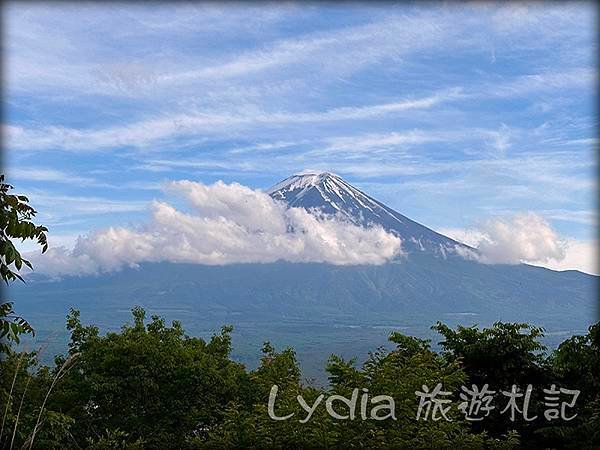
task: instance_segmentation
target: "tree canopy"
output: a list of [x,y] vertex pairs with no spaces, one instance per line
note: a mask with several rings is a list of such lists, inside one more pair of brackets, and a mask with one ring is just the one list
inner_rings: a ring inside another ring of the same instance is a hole
[[[568,338],[556,351],[545,354],[539,340],[544,331],[522,324],[495,324],[490,328],[451,328],[439,323],[434,327],[442,333],[442,352],[431,350],[430,342],[396,332],[390,335],[391,349],[377,349],[361,364],[332,355],[327,366],[328,386],[303,383],[300,366],[292,348],[280,350],[265,342],[260,364],[251,371],[231,358],[231,327],[224,327],[209,340],[188,336],[177,320],[168,325],[158,315],[147,319],[143,308],[132,309],[132,320],[118,331],[101,334],[97,327],[82,324],[79,312],[73,309],[66,318],[71,337],[68,349],[51,367],[37,364],[37,353],[11,352],[1,366],[0,393],[5,407],[1,442],[27,446],[34,434],[34,448],[146,448],[150,449],[239,448],[504,448],[531,447],[592,448],[600,444],[598,413],[599,354],[598,349],[598,323],[586,335]],[[581,390],[573,421],[544,421],[541,396],[533,397],[531,411],[541,417],[532,422],[512,421],[499,413],[501,396],[494,397],[499,407],[481,422],[469,421],[458,407],[448,408],[443,418],[418,420],[419,399],[415,394],[440,383],[455,406],[461,401],[462,386],[488,382],[497,392],[512,384],[531,383],[539,392],[550,384]],[[338,420],[329,413],[327,403],[341,416],[353,415],[354,419]],[[381,400],[376,399],[384,394],[394,399],[393,411]],[[354,412],[339,396],[349,400],[356,397]],[[505,366],[493,358],[504,358]]]

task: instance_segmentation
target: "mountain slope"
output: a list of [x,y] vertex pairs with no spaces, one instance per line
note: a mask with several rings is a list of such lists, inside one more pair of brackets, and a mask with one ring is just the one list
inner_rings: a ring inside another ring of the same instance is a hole
[[222,266],[162,263],[144,264],[137,268],[96,276],[66,278],[59,282],[32,282],[11,287],[10,298],[15,300],[18,312],[29,319],[42,342],[49,341],[51,346],[45,353],[48,359],[65,348],[68,338],[64,326],[66,314],[71,307],[80,308],[84,322],[96,324],[103,330],[117,330],[123,322],[131,321],[129,309],[135,305],[143,306],[149,314],[158,314],[169,320],[180,320],[189,334],[207,338],[225,324],[234,325],[234,358],[253,366],[258,362],[263,341],[270,341],[279,348],[290,345],[296,350],[305,375],[325,380],[323,368],[331,353],[363,360],[372,349],[384,344],[390,332],[396,330],[438,342],[440,338],[429,329],[438,320],[453,326],[458,324],[487,326],[496,321],[526,322],[547,328],[547,337],[544,342],[552,348],[571,335],[585,333],[588,326],[598,320],[597,288],[599,278],[574,271],[560,272],[530,266],[486,265],[461,259],[449,260],[424,253],[414,254],[407,263],[372,266],[338,266],[303,263],[241,264]]
[[386,206],[354,187],[335,174],[325,172],[294,175],[278,183],[266,191],[272,198],[286,202],[290,207],[302,207],[308,210],[316,209],[327,214],[341,214],[345,219],[362,226],[373,224],[381,225],[386,231],[394,233],[402,239],[402,247],[404,251],[413,252],[425,252],[444,256],[456,254],[456,248],[474,250],[468,246],[436,232],[416,222]]

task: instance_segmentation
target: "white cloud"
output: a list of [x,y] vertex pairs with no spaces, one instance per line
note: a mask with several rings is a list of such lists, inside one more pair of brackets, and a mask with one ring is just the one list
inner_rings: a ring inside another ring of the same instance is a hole
[[550,259],[563,259],[565,255],[564,245],[560,240],[558,235],[542,217],[533,213],[516,214],[510,218],[497,218],[488,220],[483,226],[485,236],[478,246],[483,262],[494,263],[504,263],[513,264],[521,262],[546,262]]
[[[555,209],[543,211],[545,217],[555,220],[582,224],[596,227],[598,223],[598,212],[594,210],[577,210]],[[589,188],[593,188],[595,186],[590,185]],[[590,182],[591,185],[594,182]]]
[[[200,5],[178,5],[160,6],[124,5],[120,7],[100,5],[62,5],[58,8],[40,4],[25,5],[11,1],[6,7],[6,20],[2,21],[6,32],[5,54],[10,61],[5,80],[12,90],[46,92],[59,90],[70,94],[131,95],[149,91],[147,87],[156,84],[157,76],[156,69],[185,70],[180,64],[199,59],[197,54],[189,54],[184,57],[178,52],[172,51],[172,44],[194,36],[204,39],[213,38],[234,29],[248,37],[262,32],[265,25],[272,24],[297,11],[294,5],[259,7]],[[148,42],[149,50],[133,56],[127,52],[132,42]],[[153,42],[161,42],[157,47]]]
[[101,197],[91,196],[79,196],[63,195],[40,190],[34,190],[29,193],[28,197],[38,210],[47,217],[59,217],[64,220],[65,216],[77,215],[110,214],[129,212],[137,212],[146,210],[148,205],[143,201],[134,200],[130,201],[126,200],[114,200]]
[[563,89],[591,88],[596,85],[598,74],[594,69],[584,67],[552,72],[543,72],[520,76],[513,79],[506,83],[495,83],[492,91],[494,95],[501,96],[516,96],[528,94],[536,92],[559,91]]
[[107,187],[107,184],[98,182],[95,178],[80,176],[73,173],[67,172],[61,170],[38,167],[16,167],[10,169],[7,173],[8,177],[22,180],[31,181],[52,182],[66,184],[72,184],[80,186],[88,186]]
[[543,217],[534,213],[522,213],[507,217],[498,217],[485,221],[481,227],[482,238],[477,247],[480,254],[480,262],[487,263],[517,264],[523,262],[545,263],[552,259],[563,259],[565,255],[564,243]]
[[485,237],[485,233],[477,229],[471,228],[441,228],[436,231],[455,240],[462,243],[474,248],[477,248],[478,246]]
[[324,262],[339,265],[370,264],[382,264],[401,253],[401,240],[378,226],[363,228],[347,222],[340,217],[312,214],[301,208],[290,208],[272,199],[266,194],[235,183],[227,184],[220,182],[210,185],[188,181],[180,181],[169,184],[167,192],[184,196],[192,209],[187,213],[167,203],[154,201],[152,221],[138,228],[113,227],[93,232],[89,236],[79,237],[72,250],[63,247],[52,248],[44,255],[29,255],[38,271],[52,275],[87,274],[116,270],[125,266],[134,266],[139,263],[165,261],[218,265],[236,263],[265,263],[283,260],[294,262]]
[[514,264],[525,263],[542,266],[556,270],[574,269],[593,274],[598,274],[596,241],[580,241],[575,239],[563,237],[556,233],[542,216],[530,212],[517,214],[507,217],[496,217],[483,222],[479,227],[467,229],[447,228],[438,230],[443,234],[477,249],[477,254],[463,255],[488,264]]
[[366,24],[310,33],[294,38],[277,40],[263,49],[254,50],[234,56],[227,61],[211,66],[164,74],[158,80],[163,83],[170,83],[204,79],[218,79],[238,77],[291,65],[304,65],[319,61],[315,70],[338,75],[351,73],[366,65],[374,64],[385,59],[413,53],[439,43],[450,34],[456,32],[451,23],[444,19],[443,15],[422,14],[413,16],[401,15],[392,15],[385,19]]
[[[291,37],[278,36],[264,26],[293,16],[297,18],[303,11],[293,5],[261,7],[250,11],[245,6],[225,7],[220,11],[212,11],[207,8],[183,8],[172,5],[168,8],[122,8],[117,15],[104,8],[62,8],[59,13],[45,7],[28,7],[12,6],[7,13],[7,54],[11,61],[8,82],[11,89],[32,91],[51,88],[80,93],[92,92],[103,95],[156,95],[159,91],[168,95],[180,85],[205,86],[224,81],[232,82],[255,75],[310,66],[315,74],[349,74],[366,66],[424,50],[442,42],[454,42],[447,37],[458,31],[446,14],[386,14],[387,18],[350,26],[328,27]],[[173,47],[173,43],[179,43],[188,39],[209,40],[218,44],[223,35],[234,29],[249,37],[262,37],[262,46],[243,50],[245,46],[221,53],[221,57],[202,57],[196,52]],[[127,49],[131,40],[145,37],[151,44],[158,32],[162,38],[159,48],[148,48],[132,57],[121,49]]]
[[389,150],[393,150],[397,152],[399,148],[407,148],[410,146],[439,141],[449,140],[450,136],[443,136],[439,133],[426,132],[422,130],[415,130],[405,132],[375,133],[371,133],[354,136],[350,136],[332,137],[325,140],[328,144],[325,148],[315,150],[308,153],[312,157],[319,155],[327,155],[333,152],[341,152],[346,156],[350,155],[355,156],[364,156],[367,151],[369,155]]
[[504,155],[511,145],[511,132],[509,128],[506,124],[502,123],[500,129],[496,132],[492,134],[493,138],[491,144],[494,149],[501,155]]
[[[102,6],[50,8],[38,5],[24,7],[14,1],[7,10],[7,55],[10,59],[8,78],[10,88],[26,90],[55,88],[86,93],[92,90],[98,94],[126,95],[144,94],[156,95],[158,88],[169,95],[179,84],[209,85],[215,81],[239,79],[244,80],[258,73],[262,75],[287,69],[296,70],[297,66],[309,67],[316,76],[352,73],[362,68],[439,48],[447,52],[493,46],[502,55],[517,48],[538,48],[543,45],[563,48],[569,43],[569,54],[575,53],[572,41],[581,34],[581,29],[593,29],[593,14],[589,5],[532,7],[520,5],[514,8],[495,5],[488,8],[473,6],[453,8],[408,8],[400,14],[393,8],[388,9],[383,20],[380,8],[363,8],[365,18],[376,19],[358,24],[314,30],[291,37],[273,33],[267,25],[309,14],[311,10],[290,4],[255,8],[228,5],[224,7],[203,7],[178,6],[142,8],[121,7],[116,15]],[[242,31],[245,37],[261,37],[264,44],[257,48],[224,52],[221,58],[204,58],[196,51],[173,49],[173,44],[189,39],[217,41],[230,30]],[[131,42],[146,38],[151,46],[157,34],[162,37],[160,45],[132,55],[126,52]]]
[[280,124],[297,124],[330,121],[359,120],[378,117],[401,112],[420,109],[427,109],[443,102],[461,98],[461,88],[453,88],[419,98],[409,98],[394,102],[355,107],[341,107],[319,112],[281,113],[264,112],[259,110],[247,111],[237,114],[217,111],[200,114],[179,114],[172,116],[154,118],[125,125],[99,129],[82,129],[57,126],[46,126],[38,128],[28,128],[16,125],[3,124],[3,130],[6,135],[7,147],[12,149],[27,150],[61,149],[74,151],[97,150],[124,147],[143,147],[180,136],[193,136],[218,130],[231,132],[233,126],[239,128]]
[[598,242],[594,240],[584,241],[573,239],[566,239],[565,255],[563,259],[550,259],[543,266],[556,270],[577,270],[591,274],[600,275],[600,270],[598,258]]

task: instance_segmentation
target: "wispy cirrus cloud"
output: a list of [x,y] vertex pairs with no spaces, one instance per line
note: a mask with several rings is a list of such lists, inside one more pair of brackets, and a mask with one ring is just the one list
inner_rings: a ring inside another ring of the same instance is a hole
[[7,175],[11,180],[14,179],[21,181],[46,182],[65,184],[70,184],[80,186],[86,186],[103,187],[110,186],[106,183],[100,182],[95,177],[83,176],[62,170],[39,167],[17,167],[10,170]]
[[36,191],[32,191],[28,195],[32,203],[39,209],[43,211],[43,217],[49,218],[56,216],[62,217],[84,215],[113,214],[120,213],[146,211],[148,207],[147,202],[134,200],[117,200],[93,196],[85,196],[65,195]]
[[578,67],[565,70],[545,71],[535,72],[530,74],[518,76],[507,81],[503,80],[498,80],[494,83],[486,86],[493,95],[511,97],[515,97],[529,94],[549,92],[567,88],[570,89],[589,89],[596,85],[598,80],[598,73],[595,68],[585,67]]
[[347,75],[369,64],[373,64],[387,58],[397,58],[403,55],[417,52],[421,49],[430,47],[454,32],[449,22],[445,21],[443,15],[424,15],[418,14],[413,16],[399,15],[392,15],[376,22],[324,31],[305,34],[298,38],[278,40],[264,49],[246,52],[225,63],[174,73],[157,76],[157,82],[166,84],[205,79],[219,79],[251,75],[257,72],[287,66],[299,66],[319,60],[319,72],[334,72],[339,76]]
[[268,126],[282,124],[306,124],[325,121],[341,121],[367,119],[414,110],[430,108],[440,103],[450,101],[460,97],[460,89],[456,88],[421,98],[411,98],[388,103],[354,107],[340,107],[320,112],[300,112],[296,113],[253,111],[237,114],[218,112],[211,112],[192,114],[181,114],[142,121],[123,126],[119,126],[102,129],[82,129],[54,126],[48,126],[37,128],[29,128],[13,125],[3,126],[9,148],[23,150],[35,150],[56,149],[72,151],[88,151],[126,147],[145,147],[161,144],[162,140],[178,137],[186,137],[204,133],[210,134],[216,130],[227,130],[236,127]]

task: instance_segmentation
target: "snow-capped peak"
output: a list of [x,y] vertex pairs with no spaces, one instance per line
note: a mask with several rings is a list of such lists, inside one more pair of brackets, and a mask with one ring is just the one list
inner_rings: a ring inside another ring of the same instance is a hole
[[302,172],[304,173],[295,174],[283,180],[266,191],[270,195],[278,191],[284,190],[288,191],[298,189],[304,189],[321,185],[329,178],[336,178],[342,180],[338,176],[328,172]]
[[336,211],[323,211],[327,212],[340,212],[352,217],[352,206],[371,211],[379,207],[378,203],[346,182],[339,176],[329,172],[321,172],[319,173],[308,173],[293,175],[277,184],[266,192],[274,198],[285,201],[291,206],[315,207],[323,210],[332,209]]
[[374,224],[380,225],[385,229],[400,236],[405,250],[430,251],[438,254],[447,250],[451,250],[457,246],[466,247],[462,244],[438,233],[406,217],[372,198],[348,183],[339,176],[329,172],[315,172],[311,171],[293,175],[281,181],[266,191],[274,199],[286,202],[290,207],[302,207],[308,210],[317,210],[326,214],[341,214],[348,220],[358,225],[367,226]]

